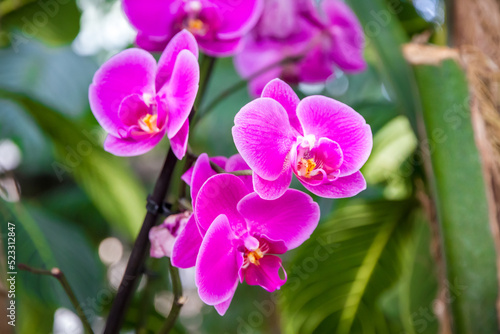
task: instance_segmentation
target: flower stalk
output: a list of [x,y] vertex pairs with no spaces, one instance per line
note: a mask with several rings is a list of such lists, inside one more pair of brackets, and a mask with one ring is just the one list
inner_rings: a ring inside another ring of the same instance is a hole
[[66,293],[77,313],[84,327],[86,332],[93,334],[92,328],[79,303],[77,298],[64,274],[60,269],[55,267],[50,270],[45,270],[41,269],[33,268],[21,263],[18,266],[19,269],[40,275],[52,276],[58,280]]
[[182,295],[183,291],[178,269],[170,263],[169,266],[169,270],[171,278],[172,285],[172,289],[174,296],[171,309],[169,314],[163,326],[159,332],[159,334],[168,334],[174,326],[177,318],[178,318],[181,309],[185,302],[185,299]]
[[[123,323],[124,317],[132,296],[136,288],[141,275],[149,246],[149,230],[156,224],[159,214],[158,212],[147,211],[145,218],[138,236],[134,244],[127,266],[116,296],[110,311],[105,327],[104,334],[111,334],[118,333]],[[170,149],[151,196],[151,201],[158,204],[163,202],[169,188],[174,169],[178,160],[172,150]]]

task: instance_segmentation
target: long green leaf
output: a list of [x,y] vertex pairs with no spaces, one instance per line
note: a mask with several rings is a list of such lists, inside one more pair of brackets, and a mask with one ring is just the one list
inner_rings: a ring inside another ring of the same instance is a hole
[[455,333],[496,333],[498,329],[496,306],[498,291],[496,257],[493,239],[490,228],[485,184],[482,173],[480,157],[475,142],[470,113],[468,84],[463,70],[454,58],[446,57],[441,61],[436,61],[436,56],[442,54],[441,48],[435,54],[429,47],[410,50],[408,56],[419,53],[421,61],[415,62],[414,70],[423,104],[422,119],[425,126],[425,133],[421,138],[424,145],[423,154],[425,159],[430,160],[430,174],[431,192],[437,211],[437,218],[439,223],[450,294],[449,302],[452,314],[452,326]]
[[281,303],[283,309],[285,329],[286,333],[390,333],[390,326],[386,321],[377,304],[380,295],[398,280],[401,264],[400,250],[408,235],[410,225],[407,221],[414,205],[413,201],[378,201],[369,203],[351,204],[336,211],[334,215],[318,227],[310,240],[297,250],[297,255],[293,258],[292,271],[289,276],[289,281],[283,288]]
[[0,92],[0,95],[10,99],[21,105],[35,120],[54,144],[58,161],[52,162],[52,169],[60,181],[72,176],[85,191],[94,204],[106,219],[122,232],[132,239],[139,229],[145,213],[145,207],[146,195],[145,191],[122,159],[116,158],[103,150],[101,146],[100,132],[95,129],[83,128],[51,109],[20,94],[4,92]]
[[362,24],[367,38],[367,47],[374,47],[378,56],[380,72],[389,91],[393,94],[398,105],[400,112],[408,117],[414,130],[416,130],[416,111],[419,107],[419,101],[416,89],[416,85],[412,76],[411,69],[404,58],[400,47],[409,40],[395,13],[403,9],[401,3],[397,2],[396,8],[392,7],[384,0],[347,0],[348,4],[352,7]]
[[412,233],[401,253],[403,260],[401,277],[397,285],[382,296],[381,304],[384,312],[394,323],[399,323],[401,327],[401,333],[412,334],[437,334],[439,325],[438,320],[434,313],[434,302],[437,296],[438,281],[437,274],[437,266],[431,250],[431,241],[430,224],[423,216],[423,212],[419,212],[416,216]]
[[[23,263],[33,267],[50,269],[58,266],[65,274],[82,307],[96,315],[97,309],[92,309],[87,300],[98,297],[98,291],[104,287],[99,283],[103,278],[103,265],[99,260],[96,252],[84,235],[83,231],[78,227],[49,214],[44,210],[22,202],[14,203],[9,203],[1,201],[0,206],[1,231],[3,236],[7,236],[7,221],[15,225],[16,240],[16,264]],[[17,328],[19,333],[49,332],[52,323],[46,319],[52,318],[55,310],[59,307],[73,308],[68,298],[58,282],[52,277],[38,275],[17,270],[16,283],[16,301],[20,311]],[[4,239],[3,246],[7,245]]]

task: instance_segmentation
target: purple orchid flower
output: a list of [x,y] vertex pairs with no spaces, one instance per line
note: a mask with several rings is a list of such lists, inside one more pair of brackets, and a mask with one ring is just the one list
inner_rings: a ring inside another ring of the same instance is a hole
[[297,247],[307,240],[318,224],[320,214],[318,205],[305,193],[292,189],[287,190],[278,200],[263,200],[258,194],[251,192],[239,178],[230,174],[220,174],[209,178],[199,191],[195,208],[197,225],[204,235],[196,262],[196,283],[200,297],[206,304],[214,306],[219,314],[223,315],[229,307],[239,281],[245,281],[250,285],[259,285],[270,292],[280,288],[286,281],[286,272],[284,278],[280,278],[281,260],[277,255]]
[[[245,78],[252,77],[263,71],[249,82],[250,93],[254,96],[259,96],[267,82],[275,78],[281,78],[290,83],[314,83],[323,82],[334,74],[334,67],[353,73],[366,69],[366,63],[363,58],[364,40],[363,30],[354,13],[342,0],[323,0],[317,8],[315,0],[266,0],[263,14],[252,32],[246,37],[243,50],[234,57],[235,66],[239,74]],[[288,58],[297,60],[286,63],[279,63]]]
[[[204,183],[211,177],[217,174],[210,165],[210,160],[226,171],[230,172],[250,169],[238,153],[228,158],[220,156],[209,158],[205,152],[199,156],[194,165],[183,174],[181,179],[189,185],[193,208],[195,207],[198,194]],[[195,266],[196,260],[201,243],[205,231],[200,231],[196,223],[194,214],[186,223],[186,228],[181,230],[176,237],[173,247],[171,259],[174,266],[181,268],[189,268]],[[252,176],[237,176],[246,186],[249,191],[253,191]]]
[[159,258],[164,257],[171,257],[173,248],[178,235],[183,231],[193,213],[189,211],[186,211],[181,213],[168,216],[161,225],[152,227],[149,233],[149,238],[151,243],[150,254],[151,257]]
[[197,93],[199,80],[198,50],[196,42],[192,34],[184,30],[176,35],[165,49],[157,65],[153,56],[142,49],[129,49],[121,52],[107,61],[95,74],[89,89],[90,106],[98,122],[108,133],[104,146],[106,151],[119,156],[132,156],[142,154],[150,150],[167,134],[173,151],[178,158],[182,159],[186,152],[189,129],[188,118]]
[[138,46],[150,51],[161,51],[174,34],[183,29],[189,30],[196,38],[202,51],[208,55],[220,57],[232,55],[240,48],[241,39],[255,24],[262,11],[263,0],[143,0],[123,0],[124,11],[131,23],[138,31],[136,42]]
[[359,170],[367,160],[372,148],[372,132],[362,116],[348,106],[333,99],[322,96],[310,96],[300,101],[290,86],[276,78],[265,86],[261,97],[249,103],[241,109],[235,117],[235,125],[232,130],[235,145],[243,158],[253,170],[253,181],[254,189],[263,199],[274,199],[283,195],[290,184],[293,172],[302,184],[310,191],[319,196],[330,198],[340,198],[354,196],[367,187],[363,176]]

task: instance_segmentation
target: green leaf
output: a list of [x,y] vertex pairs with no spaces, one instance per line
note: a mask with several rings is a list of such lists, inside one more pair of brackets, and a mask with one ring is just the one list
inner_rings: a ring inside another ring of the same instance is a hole
[[434,302],[437,297],[438,287],[437,266],[431,253],[431,237],[430,224],[423,216],[423,212],[418,212],[415,221],[412,233],[401,253],[403,261],[401,277],[397,285],[387,292],[381,298],[381,305],[384,312],[391,320],[392,322],[401,324],[401,332],[409,334],[437,334],[439,326],[438,320],[434,313]]
[[377,201],[358,204],[350,204],[338,210],[317,228],[310,240],[300,247],[288,268],[292,268],[287,283],[283,287],[281,302],[286,333],[323,333],[327,332],[340,334],[355,333],[391,333],[391,328],[378,307],[377,301],[382,293],[395,283],[400,275],[402,258],[398,255],[407,238],[410,225],[408,219],[414,206],[413,201]]
[[404,9],[398,0],[397,6],[393,7],[389,6],[385,0],[348,0],[347,2],[355,12],[361,22],[364,29],[367,40],[367,48],[374,48],[378,57],[378,64],[379,70],[389,92],[393,95],[398,106],[400,113],[408,117],[413,128],[416,132],[416,111],[420,106],[415,82],[411,70],[403,56],[401,49],[402,44],[408,41],[408,37],[397,18],[395,14]]
[[0,88],[25,94],[62,113],[73,118],[81,116],[89,110],[88,95],[88,87],[92,81],[92,77],[98,66],[89,58],[82,57],[74,53],[70,46],[55,48],[48,47],[38,42],[30,42],[20,46],[17,50],[12,48],[0,49]]
[[22,153],[22,159],[21,163],[22,171],[27,172],[37,172],[49,169],[51,160],[50,147],[42,132],[30,116],[16,103],[7,99],[0,98],[0,139],[9,139],[15,142],[19,147]]
[[52,139],[58,160],[51,163],[54,173],[61,182],[70,174],[84,190],[101,213],[114,227],[132,239],[137,234],[143,220],[145,213],[146,192],[133,174],[130,169],[126,167],[124,159],[115,157],[106,152],[102,148],[102,131],[89,128],[69,120],[53,110],[20,94],[3,92],[3,96],[15,101],[23,107],[34,119],[45,133]]
[[414,152],[417,146],[417,140],[407,119],[403,116],[398,116],[389,122],[375,134],[373,149],[369,159],[362,169],[363,174],[369,184],[385,184],[384,194],[386,198],[395,199],[399,199],[408,198],[411,194],[411,188],[407,185],[408,179],[413,173],[413,168],[409,168],[407,160]]
[[[23,263],[35,268],[50,269],[54,267],[60,268],[65,274],[82,307],[91,308],[87,300],[97,297],[99,290],[103,288],[100,283],[89,284],[89,282],[103,282],[103,267],[94,248],[85,237],[83,231],[78,227],[51,215],[41,209],[22,203],[14,203],[0,202],[0,217],[2,221],[2,235],[7,236],[7,222],[15,223],[16,241],[16,264]],[[27,313],[18,312],[19,316],[17,323],[22,327],[19,333],[42,332],[42,328],[50,326],[53,322],[39,318],[35,319],[29,318],[30,313],[37,313],[52,318],[55,310],[59,307],[66,307],[74,310],[63,289],[55,278],[17,270],[16,280],[16,298],[20,311],[25,309]],[[95,316],[98,310],[92,310]],[[6,247],[6,239],[2,244]],[[36,330],[33,325],[39,326]]]
[[414,65],[414,70],[423,103],[422,120],[425,126],[425,134],[421,134],[424,158],[430,162],[431,172],[428,176],[430,182],[431,194],[436,207],[441,236],[448,283],[456,289],[451,288],[449,301],[452,313],[452,326],[455,333],[493,333],[498,331],[496,306],[498,287],[496,254],[489,219],[488,204],[479,151],[476,147],[470,112],[468,84],[463,70],[452,55],[436,61],[436,56],[444,54],[441,49],[425,49],[421,48],[409,50],[408,57],[418,52],[422,60],[425,56],[429,61],[421,60]]
[[[52,0],[24,1],[29,3],[19,7],[12,6],[8,8],[7,4],[19,2],[11,0],[5,0],[0,9],[0,14],[2,21],[0,33],[0,45],[9,41],[14,49],[34,39],[38,39],[53,46],[68,44],[76,37],[80,29],[80,12],[75,1],[69,0],[60,0],[56,1]],[[3,15],[5,10],[10,12],[6,15]]]

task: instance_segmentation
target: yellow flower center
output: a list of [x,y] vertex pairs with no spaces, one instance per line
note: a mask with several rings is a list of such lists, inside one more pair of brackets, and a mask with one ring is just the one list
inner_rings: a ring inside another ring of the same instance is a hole
[[147,114],[139,120],[139,125],[142,130],[147,133],[154,133],[159,131],[159,129],[157,125],[157,115]]
[[187,23],[187,28],[191,33],[196,34],[200,34],[204,33],[205,24],[199,19],[189,19]]
[[315,169],[317,165],[314,159],[306,159],[302,158],[299,163],[298,166],[299,175],[307,177],[309,177],[311,176],[311,172]]
[[247,258],[250,263],[257,265],[259,265],[259,261],[262,257],[263,259],[264,254],[258,247],[256,250],[252,251],[247,254]]

